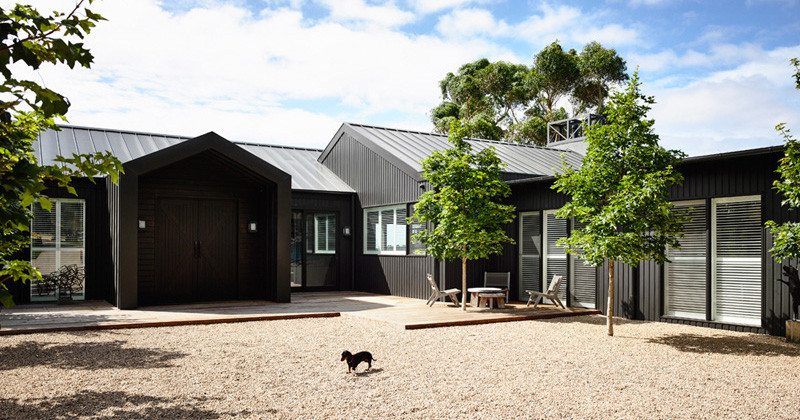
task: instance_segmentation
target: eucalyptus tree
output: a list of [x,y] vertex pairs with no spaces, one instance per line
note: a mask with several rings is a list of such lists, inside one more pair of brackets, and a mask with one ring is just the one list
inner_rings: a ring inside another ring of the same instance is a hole
[[576,52],[573,48],[565,52],[557,41],[547,46],[534,56],[533,64],[531,69],[532,85],[537,94],[539,102],[547,116],[552,115],[559,100],[571,92],[581,76]]
[[500,61],[493,63],[484,58],[461,66],[457,74],[448,73],[439,84],[444,101],[430,112],[437,133],[447,133],[451,122],[457,119],[461,120],[470,136],[498,140],[503,137],[505,128],[511,124],[519,122],[525,111],[526,105],[530,100],[530,91],[526,83],[527,67],[523,65],[513,64]]
[[626,72],[627,68],[625,60],[618,55],[614,49],[606,49],[599,43],[594,41],[587,44],[577,57],[577,63],[580,73],[579,81],[575,85],[572,92],[572,99],[573,107],[576,112],[588,110],[594,108],[596,113],[601,114],[604,106],[604,101],[613,85],[622,83],[629,78]]
[[433,188],[423,193],[415,208],[415,213],[409,220],[429,223],[432,227],[415,235],[413,239],[426,245],[426,252],[439,260],[462,260],[462,310],[466,310],[466,273],[468,260],[487,258],[491,255],[501,253],[503,243],[515,243],[505,234],[504,225],[514,220],[514,206],[501,204],[501,200],[510,194],[510,188],[501,178],[502,163],[492,146],[473,154],[471,145],[464,139],[468,134],[466,127],[457,119],[451,123],[448,140],[452,147],[434,153],[422,161],[423,176]]
[[122,165],[109,153],[56,157],[60,165],[40,167],[33,152],[33,143],[40,131],[47,129],[57,129],[53,119],[62,118],[69,108],[68,99],[35,81],[16,78],[13,73],[25,68],[35,70],[44,64],[90,67],[93,57],[83,43],[77,41],[84,38],[103,17],[89,10],[83,3],[91,4],[92,0],[80,0],[69,13],[54,12],[49,15],[41,15],[34,7],[18,4],[9,9],[0,8],[0,72],[5,77],[0,89],[0,190],[0,303],[6,307],[13,305],[12,297],[6,285],[7,281],[26,281],[42,277],[29,261],[14,259],[17,254],[30,245],[31,204],[36,201],[49,211],[52,203],[42,194],[49,182],[75,194],[75,189],[70,185],[72,177],[86,177],[90,178],[107,173],[115,183]]
[[673,206],[668,200],[668,187],[682,183],[683,176],[673,168],[685,155],[679,151],[665,149],[658,144],[659,137],[653,130],[654,120],[645,118],[655,100],[641,93],[638,74],[634,73],[625,90],[612,96],[605,112],[606,124],[589,126],[587,134],[588,150],[581,168],[576,170],[564,164],[564,174],[558,176],[552,188],[571,197],[570,201],[557,212],[557,217],[574,218],[586,224],[583,228],[572,231],[569,237],[559,240],[568,253],[577,254],[590,264],[598,266],[609,260],[607,321],[608,335],[613,335],[614,277],[615,260],[635,266],[642,260],[652,260],[662,264],[667,262],[666,247],[678,247],[686,216],[673,211]]

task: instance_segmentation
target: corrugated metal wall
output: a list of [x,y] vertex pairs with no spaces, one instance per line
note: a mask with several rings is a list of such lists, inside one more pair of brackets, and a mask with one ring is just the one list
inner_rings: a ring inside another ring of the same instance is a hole
[[[781,277],[781,265],[774,262],[768,252],[772,245],[772,237],[764,229],[762,256],[764,262],[763,275],[763,328],[724,324],[718,322],[677,319],[663,317],[662,286],[663,267],[651,261],[642,261],[638,267],[638,273],[625,264],[615,263],[615,315],[636,319],[672,322],[750,332],[766,332],[783,336],[785,332],[785,320],[790,317],[791,302],[787,286],[775,280]],[[772,189],[772,182],[778,178],[775,170],[782,151],[750,156],[733,157],[723,160],[688,162],[678,167],[685,179],[683,185],[670,189],[670,199],[674,201],[755,195],[762,196],[762,222],[773,220],[779,222],[800,220],[800,216],[797,211],[790,212],[779,204],[782,198]],[[518,212],[560,208],[566,201],[566,197],[550,189],[551,181],[511,185],[513,193],[508,202],[517,206]],[[497,271],[512,271],[512,292],[517,281],[517,246],[512,250],[492,259]],[[597,270],[598,293],[597,306],[602,312],[606,312],[608,285],[608,262]],[[510,227],[514,238],[518,236],[516,222]],[[448,269],[448,280],[452,278],[457,269]],[[471,285],[478,281],[471,277]],[[791,261],[796,267],[799,262]]]
[[336,145],[322,163],[356,190],[362,207],[371,207],[389,204],[408,203],[417,201],[420,192],[417,180],[374,151],[365,146],[345,131]]
[[119,235],[120,231],[120,189],[119,185],[115,184],[108,177],[106,178],[107,198],[108,220],[108,228],[110,244],[109,248],[110,258],[108,269],[109,279],[109,286],[106,300],[118,306],[117,297],[119,286],[119,275],[120,239]]

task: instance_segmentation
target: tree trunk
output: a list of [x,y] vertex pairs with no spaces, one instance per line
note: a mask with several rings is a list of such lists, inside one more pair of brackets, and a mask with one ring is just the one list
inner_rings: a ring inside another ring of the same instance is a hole
[[609,259],[609,278],[608,295],[607,318],[607,332],[609,336],[613,336],[613,318],[614,296],[614,261]]
[[462,311],[466,311],[467,289],[466,271],[467,267],[467,257],[462,257],[462,298],[461,307]]

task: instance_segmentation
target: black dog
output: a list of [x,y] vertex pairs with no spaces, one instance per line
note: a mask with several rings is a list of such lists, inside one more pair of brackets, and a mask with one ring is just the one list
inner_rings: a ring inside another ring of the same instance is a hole
[[346,360],[348,367],[348,374],[351,370],[355,371],[358,364],[362,362],[367,362],[369,367],[365,370],[369,370],[371,367],[371,362],[375,360],[369,352],[364,351],[357,353],[354,355],[347,351],[342,352],[341,362]]

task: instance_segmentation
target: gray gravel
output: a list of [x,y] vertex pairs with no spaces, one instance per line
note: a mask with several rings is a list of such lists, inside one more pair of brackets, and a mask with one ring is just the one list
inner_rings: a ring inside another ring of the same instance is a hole
[[[800,347],[780,338],[660,323],[619,321],[613,338],[605,335],[604,317],[584,317],[408,331],[387,325],[347,317],[93,332],[59,333],[0,337],[0,418],[381,418],[693,418],[800,418]],[[344,350],[370,350],[376,359],[372,371],[349,374],[339,355]]]

